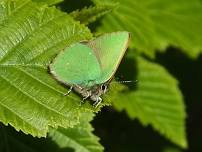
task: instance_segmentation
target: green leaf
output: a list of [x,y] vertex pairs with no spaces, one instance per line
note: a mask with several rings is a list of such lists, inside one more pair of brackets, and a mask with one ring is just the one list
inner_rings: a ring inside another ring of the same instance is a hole
[[110,12],[115,8],[117,7],[117,3],[102,3],[102,4],[94,6],[91,6],[87,8],[88,7],[82,8],[84,9],[74,11],[71,13],[70,14],[75,20],[79,20],[82,23],[87,25],[88,24],[94,21],[98,18],[99,18],[104,15],[109,13]]
[[[137,66],[138,73],[137,78],[137,91],[129,91],[129,93],[125,92],[117,98],[112,101],[116,109],[120,111],[125,110],[132,119],[137,118],[141,121],[142,124],[146,125],[151,124],[155,130],[159,131],[163,135],[169,139],[173,142],[183,147],[187,147],[185,128],[185,109],[182,96],[180,91],[178,87],[178,83],[175,78],[172,77],[164,68],[157,64],[147,61],[144,59],[139,57],[137,61],[138,65]],[[115,98],[116,94],[113,95]]]
[[132,39],[131,47],[135,48],[139,51],[143,52],[152,58],[154,55],[156,50],[163,51],[170,45],[175,46],[173,47],[181,48],[184,53],[191,57],[197,57],[201,53],[202,47],[202,42],[201,44],[202,36],[202,4],[200,0],[192,0],[194,1],[186,0],[147,0],[142,1],[134,0],[117,0],[120,4],[118,9],[104,17],[101,21],[101,25],[97,30],[101,32],[108,32],[120,30],[126,30],[132,33],[131,35]]
[[57,4],[64,1],[65,0],[31,0],[38,3],[45,4],[49,5],[49,6]]
[[71,148],[75,149],[75,152],[101,152],[103,151],[103,147],[99,144],[98,139],[97,137],[92,134],[93,129],[92,127],[89,123],[93,118],[93,114],[91,113],[83,113],[80,122],[81,123],[73,128],[63,129],[65,128],[60,128],[56,130],[51,130],[49,134],[53,141],[55,141],[59,146],[61,148],[71,147]]
[[24,133],[39,137],[46,136],[49,126],[54,127],[71,127],[78,123],[79,114],[82,109],[87,110],[85,107],[89,105],[79,107],[80,99],[72,95],[67,97],[63,95],[67,90],[52,77],[48,71],[48,65],[58,52],[71,43],[92,38],[90,31],[85,27],[81,25],[66,14],[52,7],[41,6],[28,0],[17,0],[13,1],[5,0],[0,2],[0,54],[0,121],[6,125],[9,124],[17,130],[22,130]]

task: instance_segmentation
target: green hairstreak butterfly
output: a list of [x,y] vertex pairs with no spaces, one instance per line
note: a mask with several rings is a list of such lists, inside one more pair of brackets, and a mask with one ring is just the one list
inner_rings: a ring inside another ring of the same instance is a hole
[[94,101],[95,101],[93,105],[96,107],[100,104],[102,100],[100,96],[106,92],[109,84],[113,77],[123,57],[128,46],[129,39],[130,35],[129,32],[124,31],[122,32],[117,32],[105,34],[93,40],[86,42],[75,43],[66,48],[59,53],[50,65],[50,71],[57,80],[71,87],[69,93],[72,89],[76,92],[82,95],[83,100],[89,98]]

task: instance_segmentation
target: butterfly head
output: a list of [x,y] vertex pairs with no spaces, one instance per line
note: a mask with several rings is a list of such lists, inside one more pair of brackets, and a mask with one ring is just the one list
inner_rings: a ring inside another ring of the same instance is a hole
[[104,83],[99,86],[99,88],[100,86],[99,91],[101,95],[106,93],[108,91],[109,87],[109,83]]

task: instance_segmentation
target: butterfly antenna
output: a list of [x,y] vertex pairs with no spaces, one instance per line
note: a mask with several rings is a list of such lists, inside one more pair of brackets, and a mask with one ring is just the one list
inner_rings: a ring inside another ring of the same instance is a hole
[[134,80],[128,80],[124,81],[114,81],[110,83],[137,83],[139,81],[137,80],[132,81]]

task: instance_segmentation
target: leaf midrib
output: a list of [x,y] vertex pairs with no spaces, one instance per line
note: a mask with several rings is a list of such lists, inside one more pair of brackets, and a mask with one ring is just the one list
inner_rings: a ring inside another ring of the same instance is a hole
[[[4,63],[2,62],[6,61],[7,57],[11,54],[12,54],[18,50],[17,48],[27,40],[33,35],[37,32],[41,30],[42,27],[44,27],[49,24],[53,21],[58,19],[64,16],[64,14],[57,16],[54,18],[54,17],[49,20],[43,24],[40,24],[39,22],[39,26],[34,29],[34,30],[29,33],[24,37],[23,38],[20,42],[16,45],[3,56],[3,58],[1,58],[0,63]],[[45,51],[44,49],[43,54]],[[41,55],[40,53],[39,56]],[[55,47],[55,44],[54,45]]]
[[[31,1],[30,0],[24,1],[25,2],[18,6],[18,7],[15,8],[13,11],[10,10],[10,7],[8,11],[9,11],[7,14],[9,17],[11,15],[19,10]],[[5,19],[1,21],[5,21]],[[9,3],[12,1],[8,2]],[[11,12],[9,13],[9,12]],[[9,5],[10,6],[10,5]]]
[[[52,111],[61,116],[65,118],[67,118],[67,116],[66,116],[58,111],[57,111],[54,109],[50,107],[49,107],[41,102],[37,99],[36,99],[28,94],[26,93],[14,84],[11,83],[8,79],[1,75],[0,76],[0,77],[10,84],[10,85],[23,94],[32,100],[44,107],[51,111]],[[27,72],[25,73],[25,71],[20,69],[21,68],[16,68],[19,70],[26,74],[26,75],[30,76]],[[40,83],[41,83],[41,81],[32,76],[32,78],[36,80]],[[53,89],[53,88],[48,85],[44,83],[42,83],[51,89]],[[55,91],[59,92],[59,91],[54,89]]]

